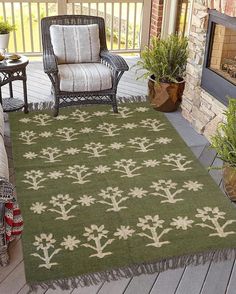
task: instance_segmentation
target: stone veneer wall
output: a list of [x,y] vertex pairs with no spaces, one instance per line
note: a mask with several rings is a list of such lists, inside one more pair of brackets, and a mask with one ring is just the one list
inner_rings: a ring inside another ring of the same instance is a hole
[[183,116],[189,121],[198,132],[204,134],[209,139],[214,133],[219,122],[221,122],[224,118],[223,112],[227,108],[216,99],[205,91],[200,87],[202,68],[204,59],[207,24],[207,8],[215,9],[230,16],[236,16],[236,0],[194,0],[191,26],[189,40],[189,47],[190,53],[187,66],[186,81],[186,86],[181,107]]

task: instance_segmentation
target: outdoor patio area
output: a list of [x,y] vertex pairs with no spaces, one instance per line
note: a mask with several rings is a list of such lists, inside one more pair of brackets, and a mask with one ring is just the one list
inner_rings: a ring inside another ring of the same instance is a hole
[[[234,259],[217,263],[211,262],[198,266],[189,266],[156,274],[147,275],[143,275],[129,279],[124,279],[89,287],[67,290],[63,291],[59,288],[55,290],[48,290],[40,289],[36,293],[48,293],[99,294],[167,294],[234,294],[236,287],[236,265]],[[221,161],[216,158],[216,154],[213,150],[209,149],[209,143],[203,136],[198,134],[182,116],[180,111],[166,114],[169,120],[201,163],[206,167],[213,166],[217,167],[221,165]],[[6,267],[0,268],[0,293],[6,294],[27,293],[28,287],[25,282],[24,269],[24,262],[22,253],[21,240],[11,243],[10,246],[10,264]],[[31,62],[27,68],[28,84],[28,95],[29,103],[47,102],[51,101],[50,90],[50,83],[47,76],[42,72],[42,62]],[[127,62],[132,69],[122,77],[118,90],[118,96],[130,98],[137,96],[144,97],[147,93],[147,81],[136,81],[135,70],[132,66],[137,62],[137,57],[126,57]],[[9,125],[6,121],[7,132],[5,137],[10,163],[10,172],[11,180],[14,181],[14,174],[9,131]],[[221,171],[213,169],[209,172],[217,184],[222,188],[222,176]],[[17,82],[16,90],[20,97],[21,93],[20,84]],[[7,88],[3,93],[7,95]]]

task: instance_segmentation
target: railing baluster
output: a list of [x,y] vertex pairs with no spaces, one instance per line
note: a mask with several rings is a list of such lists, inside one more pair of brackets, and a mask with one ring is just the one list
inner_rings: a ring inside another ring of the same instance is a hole
[[96,4],[96,16],[98,16],[98,12],[99,8],[98,5],[98,1]]
[[40,9],[40,3],[37,3],[37,16],[38,26],[39,42],[39,48],[40,52],[42,51],[41,36],[41,24]]
[[46,1],[45,5],[46,3],[46,15],[47,17],[49,15],[48,11],[49,13],[48,4]]
[[[14,3],[11,3],[11,10],[12,24],[15,25],[15,18],[14,7]],[[16,35],[16,31],[13,32],[14,42],[14,51],[17,52],[17,44]]]
[[26,51],[25,48],[26,50],[25,43],[25,34],[24,27],[23,12],[22,3],[20,3],[20,9],[21,23],[22,40],[23,44],[23,49],[24,53]]
[[81,15],[83,15],[83,2],[80,2]]
[[113,40],[114,26],[114,3],[112,2],[111,17],[111,37],[110,41],[111,43],[111,50],[113,50]]
[[34,41],[33,36],[32,21],[32,15],[31,2],[28,3],[29,18],[30,32],[31,48],[32,52],[34,52]]
[[72,3],[72,14],[75,14],[75,3]]
[[5,2],[2,3],[3,7],[3,16],[5,22],[6,20],[6,11]]
[[127,3],[127,12],[126,19],[127,17],[126,22],[126,50],[128,50],[129,46],[128,41],[129,43],[129,4],[131,3]]
[[133,4],[135,5],[134,12],[134,20],[133,35],[133,49],[135,49],[136,34],[136,23],[137,9],[137,3]]
[[118,48],[120,51],[121,45],[121,32],[122,18],[122,3],[119,3],[119,24],[118,39]]

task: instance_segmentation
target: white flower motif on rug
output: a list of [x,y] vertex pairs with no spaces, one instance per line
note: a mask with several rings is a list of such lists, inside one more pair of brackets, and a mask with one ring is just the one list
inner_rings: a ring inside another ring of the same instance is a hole
[[[56,262],[51,262],[52,258],[62,250],[60,248],[53,250],[55,246],[56,240],[54,239],[52,234],[47,234],[43,233],[39,235],[41,236],[35,236],[35,241],[33,244],[36,248],[37,251],[42,251],[43,255],[41,255],[37,253],[31,253],[31,255],[38,258],[44,262],[44,263],[39,264],[38,268],[45,267],[46,269],[50,269],[53,265],[54,266],[59,264]],[[51,247],[52,249],[50,253],[50,251]]]
[[118,150],[123,148],[126,146],[124,144],[116,142],[115,142],[113,143],[112,143],[108,146],[109,148]]
[[110,206],[112,207],[105,210],[108,211],[112,211],[117,212],[123,209],[125,209],[128,207],[124,206],[119,206],[122,202],[126,201],[129,197],[126,197],[122,196],[123,191],[121,189],[120,191],[118,187],[112,188],[114,187],[107,187],[106,189],[102,189],[100,193],[98,195],[102,197],[105,200],[101,200],[97,202]]
[[149,159],[151,160],[146,160],[141,164],[147,167],[155,167],[160,165],[160,161]]
[[51,179],[57,180],[58,179],[62,178],[64,175],[64,173],[60,171],[51,171],[53,172],[49,172],[49,174],[47,176]]
[[42,132],[38,135],[43,138],[48,138],[53,136],[53,133],[49,131],[43,131],[45,132]]
[[137,176],[141,175],[136,173],[133,173],[136,171],[142,168],[140,166],[136,167],[136,162],[131,159],[122,159],[118,161],[117,161],[112,165],[118,168],[113,170],[122,173],[121,177],[127,177],[129,178]]
[[96,199],[91,196],[85,195],[83,195],[83,196],[79,198],[80,199],[76,201],[83,206],[87,206],[88,207],[95,203],[95,201]]
[[[200,226],[203,228],[207,228],[212,230],[216,232],[214,233],[209,234],[210,237],[215,236],[219,236],[217,237],[224,238],[228,236],[228,235],[235,234],[236,232],[236,231],[231,231],[225,232],[225,228],[235,222],[236,222],[236,220],[228,220],[223,223],[225,224],[220,224],[220,219],[224,220],[225,218],[225,212],[220,211],[218,207],[213,208],[209,207],[205,207],[202,209],[197,209],[197,212],[196,217],[202,219],[203,223],[199,223],[195,225]],[[208,221],[208,224],[204,223]]]
[[[98,226],[93,224],[89,227],[91,228],[85,227],[85,232],[83,235],[83,236],[88,238],[87,239],[88,242],[93,241],[90,243],[95,243],[95,246],[92,245],[88,243],[85,243],[80,246],[83,246],[89,248],[95,251],[96,253],[89,256],[90,257],[95,257],[102,258],[108,255],[110,255],[113,253],[109,251],[105,252],[104,253],[104,249],[114,241],[114,239],[109,239],[108,238],[108,236],[107,236],[109,232],[108,230],[105,230],[105,226],[103,225],[102,224],[99,228]],[[104,239],[108,239],[103,245],[102,246],[101,240]]]
[[93,133],[95,131],[91,128],[87,127],[80,129],[80,133],[85,134]]
[[178,171],[185,171],[193,168],[191,167],[185,167],[188,165],[193,162],[191,161],[193,160],[186,161],[186,158],[188,158],[180,153],[178,154],[172,153],[171,153],[167,155],[164,155],[163,160],[166,161],[164,164],[165,165],[171,166],[175,168],[172,168],[173,171],[177,170]]
[[91,182],[89,181],[91,180],[85,179],[94,173],[90,172],[86,172],[90,169],[84,165],[72,165],[74,166],[69,166],[67,170],[65,171],[69,172],[69,175],[66,176],[69,178],[71,178],[75,180],[75,181],[71,182],[74,184],[83,184],[87,182]]
[[68,148],[63,152],[69,155],[75,155],[79,153],[80,151],[80,149],[71,147],[69,148]]
[[111,115],[113,115],[117,118],[121,118],[123,119],[132,117],[133,111],[130,110],[130,108],[123,106],[125,107],[119,106],[119,110],[118,114],[111,113],[113,114]]
[[66,115],[59,115],[56,117],[54,117],[54,119],[60,121],[65,120],[69,117]]
[[147,107],[137,107],[136,110],[138,112],[146,112],[150,109]]
[[28,118],[23,118],[18,121],[26,124],[30,122],[32,120]]
[[[176,189],[177,187],[177,183],[172,182],[172,180],[162,180],[162,179],[156,182],[153,182],[151,186],[149,186],[157,191],[151,194],[157,196],[158,196],[163,198],[167,200],[162,200],[161,203],[169,203],[173,204],[177,202],[178,201],[183,201],[183,198],[175,198],[177,194],[179,194],[185,190],[181,189]],[[176,190],[173,192],[170,190]]]
[[136,149],[135,152],[147,152],[155,150],[150,148],[150,147],[156,144],[153,143],[150,143],[150,139],[149,139],[145,137],[136,137],[132,139],[129,139],[128,143],[133,145],[128,147]]
[[88,112],[79,110],[80,109],[76,109],[75,111],[71,113],[70,118],[71,119],[77,121],[75,122],[80,122],[85,123],[91,121],[91,119],[90,121],[91,116]]
[[192,227],[192,223],[193,225],[194,221],[189,219],[188,218],[186,215],[185,217],[177,216],[176,218],[172,218],[172,223],[171,221],[170,225],[175,227],[178,231],[178,229],[187,230],[187,229]]
[[167,137],[161,137],[157,139],[156,138],[156,142],[160,144],[164,144],[165,145],[172,142],[172,139]]
[[190,191],[195,191],[202,190],[203,188],[203,184],[202,184],[197,181],[193,181],[189,180],[188,182],[184,182],[183,188],[185,188]]
[[153,241],[152,243],[149,243],[144,246],[153,246],[158,248],[170,243],[169,241],[160,241],[161,238],[170,231],[173,229],[171,228],[167,228],[162,230],[158,230],[163,228],[164,220],[161,220],[158,215],[153,216],[147,215],[143,218],[139,218],[139,223],[138,221],[137,226],[141,228],[144,231],[150,231],[150,235],[146,233],[138,233],[139,236],[144,237]]
[[112,169],[111,168],[105,165],[98,165],[100,166],[96,166],[93,170],[95,172],[99,174],[103,174],[108,172]]
[[147,128],[150,131],[159,132],[165,130],[163,127],[165,124],[160,122],[159,120],[155,119],[148,119],[150,118],[143,120],[140,122],[141,127]]
[[119,132],[120,128],[118,128],[118,126],[112,123],[103,123],[97,126],[98,132],[102,133],[103,135],[104,133],[104,137],[113,137],[119,135],[118,130]]
[[56,136],[61,138],[62,141],[66,141],[68,142],[78,139],[77,134],[78,136],[78,134],[74,128],[64,127],[65,128],[61,128],[56,131],[57,135]]
[[25,130],[27,131],[20,132],[19,137],[20,140],[24,142],[22,143],[28,145],[36,144],[35,140],[39,137],[35,135],[37,134],[33,131]]
[[100,117],[104,116],[108,114],[106,111],[97,111],[92,113],[94,114],[92,115],[99,117]]
[[114,236],[119,238],[119,240],[124,239],[122,240],[126,240],[130,237],[132,237],[132,236],[135,231],[136,230],[134,230],[128,226],[121,225],[119,229],[118,227],[117,230],[114,234]]
[[63,243],[62,241],[60,245],[64,247],[67,250],[72,251],[76,248],[78,248],[78,244],[80,243],[80,240],[76,239],[76,236],[74,236],[68,235],[67,237],[63,237],[63,241],[64,239]]
[[147,191],[142,188],[134,187],[135,188],[131,188],[129,193],[127,194],[135,198],[142,198],[146,196],[147,196],[148,191]]
[[[53,207],[59,208],[59,210],[58,210],[54,208],[48,209],[49,211],[54,212],[60,215],[59,217],[56,217],[56,219],[60,219],[66,221],[70,219],[71,218],[76,217],[73,215],[69,215],[69,212],[77,207],[77,205],[72,205],[72,203],[74,199],[67,194],[66,195],[60,194],[56,195],[58,196],[52,196],[50,201],[48,202],[53,205]],[[65,208],[68,206],[69,206],[69,208]]]
[[45,203],[42,202],[36,202],[31,204],[33,205],[30,207],[30,211],[31,210],[36,214],[41,214],[46,211],[47,206],[43,204]]
[[46,126],[51,125],[52,121],[53,121],[51,116],[50,116],[46,114],[36,114],[38,115],[34,115],[32,119],[32,121],[36,123],[37,126]]
[[90,155],[89,158],[95,157],[99,157],[106,156],[105,154],[101,154],[107,151],[107,150],[104,145],[99,142],[95,143],[96,142],[92,142],[88,144],[83,145],[85,146],[82,148],[86,150],[82,152],[85,153],[86,153]]
[[31,160],[37,158],[38,155],[34,152],[29,151],[31,152],[27,152],[22,156],[26,158],[26,159],[30,159]]
[[28,189],[39,190],[37,189],[44,188],[44,185],[39,185],[47,179],[42,177],[44,176],[44,173],[42,171],[38,170],[30,170],[25,172],[24,177],[27,179],[22,181],[23,182],[30,185],[26,188]]
[[61,150],[56,147],[46,147],[48,148],[43,148],[40,152],[41,155],[39,155],[40,158],[45,159],[46,159],[45,162],[49,163],[53,163],[59,161],[61,161],[60,157],[64,156],[66,154],[61,153]]
[[130,129],[130,130],[138,127],[138,125],[134,123],[125,123],[127,124],[123,124],[122,127],[124,129]]

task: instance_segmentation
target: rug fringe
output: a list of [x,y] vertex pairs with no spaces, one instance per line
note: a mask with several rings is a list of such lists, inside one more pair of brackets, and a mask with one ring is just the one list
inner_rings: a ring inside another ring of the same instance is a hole
[[56,280],[34,283],[29,284],[29,289],[28,293],[32,293],[36,291],[40,287],[44,289],[55,289],[58,287],[63,290],[67,290],[73,288],[90,286],[100,284],[98,283],[115,281],[124,278],[129,278],[143,274],[152,274],[165,271],[170,269],[174,269],[183,267],[191,265],[203,265],[209,261],[218,262],[236,258],[236,248],[231,249],[221,249],[202,253],[198,253],[190,255],[185,256],[173,257],[159,261],[143,263],[139,265],[131,265],[126,267],[115,269],[108,270],[101,272],[85,274],[78,277],[60,279]]
[[[28,106],[29,111],[49,110],[52,110],[54,106],[54,101],[46,101],[44,102],[37,102],[29,103]],[[117,102],[118,104],[123,103],[130,103],[139,102],[143,102],[147,101],[148,97],[149,96],[143,95],[138,95],[140,96],[135,96],[117,97]],[[84,104],[86,105],[78,105],[85,107],[90,105],[88,104]],[[23,109],[19,110],[22,111],[23,111]]]

